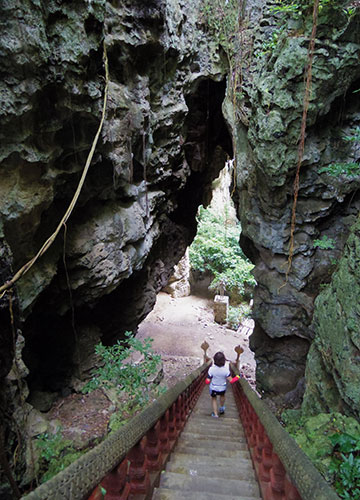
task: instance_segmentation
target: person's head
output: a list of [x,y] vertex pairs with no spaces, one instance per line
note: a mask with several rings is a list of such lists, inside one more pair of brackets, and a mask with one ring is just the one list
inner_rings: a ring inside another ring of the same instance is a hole
[[214,356],[214,363],[216,366],[221,367],[225,365],[225,357],[223,352],[217,352]]

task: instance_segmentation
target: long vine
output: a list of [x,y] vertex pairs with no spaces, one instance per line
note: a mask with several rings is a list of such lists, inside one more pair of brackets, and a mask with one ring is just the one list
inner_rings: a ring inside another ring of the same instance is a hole
[[294,193],[292,209],[291,224],[289,248],[288,264],[286,274],[286,281],[287,283],[291,268],[294,251],[294,237],[296,221],[296,211],[299,188],[300,171],[304,153],[306,125],[311,91],[312,71],[313,59],[315,47],[315,42],[319,9],[319,0],[314,0],[312,29],[308,51],[308,61],[306,75],[305,92],[303,102],[303,109],[300,134],[300,138],[298,148],[298,155],[296,172],[293,191]]

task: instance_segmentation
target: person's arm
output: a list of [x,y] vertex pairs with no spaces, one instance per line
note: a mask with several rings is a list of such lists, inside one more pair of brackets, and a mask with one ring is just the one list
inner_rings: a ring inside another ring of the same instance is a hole
[[211,372],[211,367],[208,372],[208,375],[205,381],[205,384],[209,385],[213,376],[210,372]]
[[241,378],[243,377],[239,374],[240,375],[236,375],[233,377],[230,376],[226,378],[228,379],[231,384],[235,383]]

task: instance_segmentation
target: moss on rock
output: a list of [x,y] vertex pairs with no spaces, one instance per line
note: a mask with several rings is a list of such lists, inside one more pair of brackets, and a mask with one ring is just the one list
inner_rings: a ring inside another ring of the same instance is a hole
[[353,226],[345,248],[344,254],[334,275],[331,283],[318,297],[315,303],[313,326],[315,333],[315,340],[310,350],[307,363],[306,374],[307,385],[303,405],[304,413],[313,414],[319,411],[336,410],[360,419],[360,333],[358,328],[360,312],[360,223],[358,219]]

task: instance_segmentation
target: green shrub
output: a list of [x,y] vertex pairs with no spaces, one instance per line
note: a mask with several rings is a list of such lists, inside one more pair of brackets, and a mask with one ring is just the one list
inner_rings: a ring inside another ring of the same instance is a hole
[[356,500],[360,498],[360,424],[353,418],[337,413],[323,413],[313,416],[302,415],[301,410],[287,410],[282,413],[281,418],[288,431],[329,483],[333,485],[341,498],[348,500]]
[[250,313],[250,308],[248,304],[242,304],[238,306],[229,306],[228,315],[228,321],[227,321],[229,328],[235,331],[237,331],[241,324],[244,318],[249,317]]
[[324,235],[319,239],[317,239],[313,241],[313,246],[314,248],[327,249],[334,249],[335,247],[335,241],[331,238],[329,238],[325,235]]
[[332,458],[329,470],[334,474],[334,485],[337,492],[341,498],[348,500],[360,498],[360,435],[355,436],[345,433],[337,433],[330,437],[331,442],[334,447],[334,454]]
[[[109,388],[115,387],[118,394],[126,397],[127,401],[126,407],[129,412],[131,407],[134,409],[147,403],[149,399],[150,389],[149,378],[157,373],[161,360],[161,356],[155,353],[151,345],[154,339],[148,338],[142,341],[134,337],[131,332],[125,332],[125,340],[120,340],[115,344],[111,346],[105,346],[101,343],[95,346],[95,351],[102,361],[102,365],[98,367],[94,370],[92,379],[84,386],[83,392],[89,392],[103,386]],[[140,354],[143,358],[138,362],[134,362],[130,360],[134,354]]]
[[36,446],[40,452],[39,465],[39,474],[41,477],[40,483],[45,482],[62,470],[64,469],[79,457],[83,453],[80,451],[76,451],[73,445],[72,441],[64,439],[62,436],[61,430],[59,427],[55,434],[45,433],[41,434],[37,437]]
[[256,283],[251,273],[251,271],[254,267],[244,255],[239,245],[239,240],[241,229],[240,224],[230,224],[228,221],[226,211],[222,216],[218,216],[213,210],[200,207],[198,217],[198,229],[197,234],[190,248],[190,262],[192,269],[202,272],[210,271],[214,278],[210,286],[214,290],[223,286],[229,294],[234,293],[241,295],[245,293],[245,286],[253,287]]

